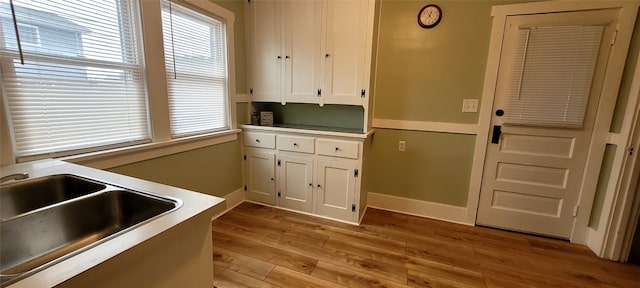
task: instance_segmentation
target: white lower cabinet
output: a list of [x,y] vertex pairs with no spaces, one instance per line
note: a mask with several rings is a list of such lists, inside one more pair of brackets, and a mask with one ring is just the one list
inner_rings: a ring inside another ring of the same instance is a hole
[[355,201],[356,183],[358,178],[357,171],[357,161],[351,161],[337,160],[325,157],[317,159],[317,178],[315,206],[317,214],[333,218],[346,220],[355,221],[354,217],[356,213]]
[[275,151],[271,152],[266,152],[258,150],[246,149],[244,157],[245,167],[245,183],[246,198],[250,200],[260,202],[271,205],[276,205],[275,160]]
[[280,153],[277,161],[278,181],[277,204],[282,207],[307,212],[312,212],[313,204],[313,168],[314,160],[313,155],[309,156],[296,156],[288,154]]
[[[326,137],[274,132],[269,133],[248,131],[243,133],[244,145],[245,183],[246,199],[253,201],[350,222],[359,222],[359,213],[360,181],[359,168],[362,162],[362,141],[354,140],[347,140],[335,137],[330,138]],[[276,139],[274,146],[266,139]]]

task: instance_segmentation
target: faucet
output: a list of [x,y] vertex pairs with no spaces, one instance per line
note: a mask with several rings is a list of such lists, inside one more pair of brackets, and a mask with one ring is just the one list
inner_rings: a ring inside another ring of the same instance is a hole
[[0,184],[10,180],[21,180],[29,178],[29,174],[25,173],[14,173],[16,174],[11,174],[0,178]]

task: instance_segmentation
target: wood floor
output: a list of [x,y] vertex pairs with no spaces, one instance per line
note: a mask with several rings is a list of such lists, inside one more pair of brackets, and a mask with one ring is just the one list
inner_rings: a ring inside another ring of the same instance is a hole
[[230,287],[506,287],[640,287],[640,267],[599,259],[586,247],[556,240],[480,227],[472,227],[369,208],[360,227],[248,203],[243,203],[213,222],[213,250],[215,287]]

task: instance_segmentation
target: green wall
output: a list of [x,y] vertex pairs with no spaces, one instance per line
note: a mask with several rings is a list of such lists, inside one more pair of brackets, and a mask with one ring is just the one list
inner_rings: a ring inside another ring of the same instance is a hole
[[179,153],[109,169],[109,171],[164,184],[216,196],[222,197],[242,187],[241,172],[240,149],[239,140]]
[[[491,28],[490,10],[493,5],[532,1],[436,1],[443,11],[443,20],[435,29],[424,29],[419,27],[416,21],[417,13],[428,2],[404,0],[382,0],[380,7],[380,12],[374,99],[374,118],[385,119],[477,124],[479,113],[461,113],[462,101],[466,98],[481,99]],[[466,207],[475,140],[475,135],[466,135],[429,132],[376,129],[365,168],[363,191],[378,193],[463,207]],[[407,152],[397,152],[399,140],[406,140]]]
[[342,105],[325,105],[322,107],[316,104],[289,103],[285,105],[278,103],[262,103],[254,102],[253,105],[256,111],[273,111],[274,123],[283,124],[292,124],[344,128],[358,130],[362,131],[364,122],[364,111],[362,106]]
[[492,5],[512,3],[517,1],[437,1],[443,11],[442,22],[434,29],[424,29],[418,26],[416,19],[418,11],[427,3],[423,1],[381,1],[377,66],[375,98],[375,118],[464,123],[477,123],[479,113],[461,113],[463,98],[481,99],[490,36],[491,24],[490,12]]
[[[188,151],[113,168],[109,171],[156,182],[217,196],[222,197],[242,187],[242,177],[240,151],[240,140]],[[211,1],[235,13],[234,33],[236,92],[240,94],[247,93],[246,73],[244,3],[242,0],[218,0]],[[246,124],[248,105],[244,103],[238,103],[236,112],[238,124]]]
[[[469,183],[475,140],[475,136],[471,135],[423,132],[381,129],[376,129],[369,152],[372,157],[369,157],[365,172],[367,192],[373,192],[414,199],[465,207],[467,200],[467,192]],[[398,140],[406,140],[406,152],[398,152]]]

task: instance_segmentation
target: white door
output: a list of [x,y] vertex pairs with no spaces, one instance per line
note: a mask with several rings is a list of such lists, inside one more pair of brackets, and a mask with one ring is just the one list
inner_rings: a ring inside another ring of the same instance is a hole
[[492,128],[486,155],[477,220],[478,224],[562,238],[570,237],[592,131],[617,20],[617,10],[600,10],[583,12],[571,12],[507,17],[492,117]]
[[283,81],[282,72],[284,68],[284,51],[282,45],[282,30],[281,26],[282,8],[280,1],[270,0],[253,0],[248,4],[250,9],[248,11],[251,52],[251,86],[250,91],[253,101],[260,101],[281,102]]
[[278,205],[283,207],[301,211],[312,212],[313,180],[313,157],[305,156],[297,156],[280,153],[278,157],[278,178],[279,183],[278,198]]
[[321,57],[321,30],[322,2],[317,0],[311,1],[289,1],[283,2],[285,6],[285,23],[284,27],[285,31],[285,94],[286,102],[305,103],[319,103],[321,91],[317,91],[322,87],[322,71],[321,67],[324,57]]
[[246,152],[245,173],[248,183],[247,182],[246,199],[272,205],[275,205],[276,200],[275,185],[275,155],[271,152],[259,152],[251,150]]
[[367,89],[365,75],[367,75],[366,59],[367,43],[367,26],[370,1],[334,0],[327,1],[325,32],[326,41],[323,46],[325,50],[321,53],[325,56],[323,99],[323,104],[335,104],[362,105],[364,100],[361,95],[363,89]]
[[324,158],[318,158],[317,163],[316,205],[316,213],[334,218],[350,221],[355,221],[355,199],[356,177],[355,173],[356,165],[355,161],[340,161]]

